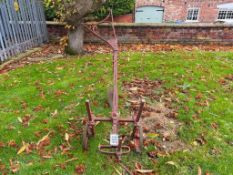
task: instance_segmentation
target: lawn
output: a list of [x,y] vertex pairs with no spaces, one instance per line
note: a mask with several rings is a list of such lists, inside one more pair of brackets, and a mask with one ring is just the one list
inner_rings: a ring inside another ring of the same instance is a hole
[[[97,148],[100,143],[104,143],[108,136],[110,125],[101,123],[97,125],[97,136],[90,141],[90,148],[88,152],[83,152],[81,144],[81,126],[82,120],[86,115],[84,103],[87,98],[93,103],[93,111],[100,115],[109,115],[110,109],[106,104],[107,90],[111,85],[111,55],[105,54],[96,54],[79,57],[70,57],[26,66],[9,72],[0,76],[0,172],[11,173],[16,170],[16,174],[28,175],[43,174],[73,174],[85,168],[84,174],[91,175],[104,175],[117,174],[115,169],[119,169],[118,165],[106,155],[99,154]],[[133,152],[123,158],[123,163],[132,169],[136,162],[140,162],[145,169],[152,169],[160,175],[175,174],[196,175],[201,168],[203,174],[224,175],[229,175],[233,174],[233,64],[233,52],[211,52],[196,50],[194,51],[180,51],[149,53],[141,53],[125,52],[121,54],[119,63],[120,81],[119,85],[121,88],[123,82],[137,79],[163,80],[161,91],[170,90],[178,98],[172,104],[177,110],[176,120],[183,123],[178,132],[179,138],[187,145],[186,149],[170,154],[156,156],[152,158],[147,155],[149,148],[145,148],[141,156]],[[120,103],[121,113],[124,117],[128,112],[125,106],[126,97],[122,97]],[[46,143],[39,148],[37,144],[41,140]],[[150,151],[156,150],[156,147],[150,147]],[[43,139],[49,132],[49,138]],[[122,94],[123,89],[119,88]],[[153,139],[162,139],[158,137]]]

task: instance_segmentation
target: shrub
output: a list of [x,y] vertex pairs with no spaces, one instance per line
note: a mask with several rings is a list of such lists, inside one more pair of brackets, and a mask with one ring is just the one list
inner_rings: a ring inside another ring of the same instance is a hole
[[[102,19],[108,15],[109,9],[112,9],[113,11],[113,15],[116,16],[117,16],[130,13],[133,11],[135,0],[108,0],[99,10],[91,14],[91,16],[96,18],[98,19]],[[44,5],[46,17],[46,20],[50,20],[52,21],[57,18],[57,12],[52,0],[44,0]],[[60,1],[56,1],[56,3],[62,2]]]
[[55,7],[54,8],[53,4],[51,0],[44,0],[43,3],[44,3],[44,7],[46,19],[48,21],[52,21],[57,17]]

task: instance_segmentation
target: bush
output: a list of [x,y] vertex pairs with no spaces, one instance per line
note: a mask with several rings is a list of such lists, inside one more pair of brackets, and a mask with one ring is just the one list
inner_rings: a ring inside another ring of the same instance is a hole
[[[98,19],[102,19],[108,15],[109,11],[109,9],[112,9],[113,11],[113,15],[116,16],[127,14],[132,12],[134,7],[135,0],[108,0],[101,8],[101,9],[97,11],[90,15]],[[44,0],[44,5],[46,17],[46,21],[47,20],[53,21],[56,17],[57,19],[57,14],[54,6],[52,2],[52,0]]]
[[113,11],[113,15],[116,16],[132,13],[132,12],[134,8],[135,0],[108,0],[101,8],[101,9],[96,12],[92,13],[99,19],[102,19],[108,15],[109,11],[109,9],[112,9]]
[[55,7],[53,5],[51,0],[44,0],[43,4],[44,2],[44,7],[46,19],[48,21],[52,21],[57,17]]

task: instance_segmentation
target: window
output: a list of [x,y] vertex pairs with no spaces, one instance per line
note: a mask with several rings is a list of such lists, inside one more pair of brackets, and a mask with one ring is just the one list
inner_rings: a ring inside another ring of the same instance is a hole
[[227,9],[229,10],[225,10],[221,9],[220,8],[218,16],[218,20],[233,20],[233,9],[231,10]]
[[199,11],[199,9],[197,8],[190,8],[192,9],[188,9],[187,21],[198,21]]

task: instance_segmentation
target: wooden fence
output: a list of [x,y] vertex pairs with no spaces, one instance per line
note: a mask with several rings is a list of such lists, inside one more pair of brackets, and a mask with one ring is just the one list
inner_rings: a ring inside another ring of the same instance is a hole
[[48,40],[47,31],[44,13],[43,6],[41,0],[0,0],[0,61],[3,61],[10,57],[33,47],[39,46],[39,45]]

